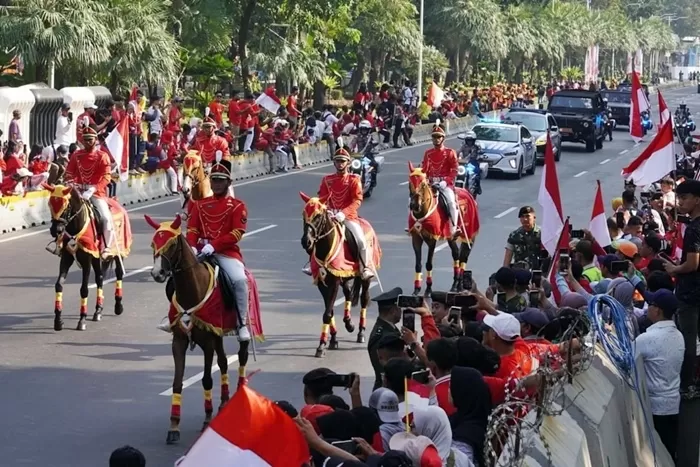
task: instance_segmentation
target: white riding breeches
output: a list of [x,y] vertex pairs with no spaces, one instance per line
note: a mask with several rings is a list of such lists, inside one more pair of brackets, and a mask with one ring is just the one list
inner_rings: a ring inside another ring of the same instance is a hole
[[439,191],[446,199],[449,211],[450,218],[452,225],[456,227],[458,223],[458,212],[455,194],[453,189],[449,187],[444,187],[446,188],[439,187]]
[[373,269],[372,259],[369,255],[367,249],[367,244],[363,230],[359,222],[352,220],[345,220],[344,225],[352,234],[357,244],[359,257],[363,267],[366,268]]
[[235,282],[239,280],[247,280],[245,273],[245,269],[244,265],[240,260],[222,255],[218,254],[214,254],[215,257],[219,263],[220,267],[225,271],[231,280],[231,281]]
[[106,199],[94,196],[90,199],[95,208],[99,213],[102,219],[103,229],[103,233],[105,241],[105,248],[109,248],[112,244],[114,228],[112,216]]
[[245,266],[240,260],[217,254],[214,255],[218,262],[220,267],[224,270],[229,277],[232,283],[234,288],[237,315],[237,321],[239,328],[248,324],[249,301],[249,291],[247,278],[245,272]]

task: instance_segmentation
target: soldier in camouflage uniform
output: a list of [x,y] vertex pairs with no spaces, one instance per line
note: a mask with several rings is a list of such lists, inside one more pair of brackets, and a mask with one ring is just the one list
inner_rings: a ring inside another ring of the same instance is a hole
[[518,216],[520,220],[521,226],[509,235],[506,245],[503,266],[508,267],[515,262],[522,262],[527,263],[530,269],[540,269],[540,255],[542,250],[541,235],[540,229],[535,222],[536,218],[534,209],[530,206],[524,206],[519,211]]

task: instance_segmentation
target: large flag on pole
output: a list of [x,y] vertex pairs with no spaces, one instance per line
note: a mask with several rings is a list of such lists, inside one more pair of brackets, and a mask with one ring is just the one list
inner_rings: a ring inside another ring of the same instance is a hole
[[[660,122],[659,127],[663,126],[665,122],[672,118],[669,110],[660,90],[657,90],[658,98],[658,102],[660,117]],[[673,120],[672,125],[673,127]]]
[[276,91],[274,87],[270,86],[256,99],[256,103],[270,112],[276,114],[281,104],[279,99],[276,94]]
[[121,120],[105,139],[105,144],[116,164],[121,181],[126,181],[129,176],[128,170],[129,160],[129,135],[128,118],[122,118]]
[[641,154],[626,167],[622,171],[623,178],[633,181],[636,186],[643,186],[651,184],[659,180],[668,174],[676,168],[676,159],[674,153],[674,148],[673,135],[670,118],[661,128],[652,141]]
[[643,133],[641,113],[650,109],[649,103],[643,88],[639,79],[639,75],[634,71],[632,74],[632,87],[630,113],[630,134],[635,142],[642,141]]
[[244,386],[237,390],[234,396],[214,419],[191,448],[184,459],[178,460],[177,467],[228,467],[235,466],[258,467],[301,466],[309,461],[310,455],[307,443],[293,419],[271,401]]
[[426,103],[432,108],[436,108],[440,106],[444,98],[444,92],[434,81],[430,86],[428,90]]
[[554,255],[564,223],[563,212],[556,168],[551,139],[548,131],[545,149],[544,165],[538,197],[538,202],[541,207],[540,219],[541,239],[542,244],[552,257]]
[[604,247],[608,246],[612,243],[607,224],[601,186],[599,179],[597,182],[597,188],[592,211],[591,220],[589,224],[589,230],[595,241],[600,247]]

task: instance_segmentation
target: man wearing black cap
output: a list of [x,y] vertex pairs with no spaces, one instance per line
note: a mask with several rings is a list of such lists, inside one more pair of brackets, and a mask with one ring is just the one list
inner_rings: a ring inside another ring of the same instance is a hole
[[398,287],[375,297],[371,300],[377,302],[379,315],[370,334],[368,342],[368,350],[371,363],[375,373],[375,377],[374,390],[382,386],[382,377],[383,367],[379,360],[377,351],[379,342],[382,337],[388,335],[397,337],[401,340],[401,334],[396,325],[401,319],[401,310],[397,304],[398,297],[402,294],[402,289]]
[[514,262],[526,262],[532,270],[539,268],[540,254],[542,250],[541,235],[540,229],[536,224],[535,210],[530,206],[523,206],[519,211],[518,216],[520,220],[521,226],[509,235],[506,245],[503,266],[508,267]]
[[695,384],[696,350],[696,341],[698,334],[698,320],[700,313],[700,181],[688,180],[678,185],[676,192],[678,213],[690,216],[691,222],[687,224],[683,237],[683,247],[680,265],[675,265],[669,261],[665,262],[665,270],[676,277],[676,296],[679,302],[677,321],[679,329],[683,335],[685,344],[685,354],[681,374],[681,392],[685,397],[692,398],[698,396]]

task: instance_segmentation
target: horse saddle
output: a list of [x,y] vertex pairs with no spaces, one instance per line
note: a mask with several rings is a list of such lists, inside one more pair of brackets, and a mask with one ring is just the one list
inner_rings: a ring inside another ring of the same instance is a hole
[[343,225],[343,229],[345,234],[345,240],[348,245],[353,259],[360,262],[359,251],[359,247],[358,242],[353,233],[351,229],[345,228]]
[[441,190],[440,190],[435,189],[438,200],[438,205],[440,209],[442,209],[449,219],[451,218],[450,211],[447,198],[446,197]]
[[[217,282],[221,292],[224,305],[227,311],[233,311],[236,309],[235,294],[235,288],[233,282],[223,268],[219,267],[218,271]],[[166,283],[166,295],[168,302],[171,302],[175,291],[175,286],[173,278],[171,276]],[[206,257],[203,261],[206,262],[214,268],[219,265],[217,260],[213,255]]]
[[92,197],[89,202],[89,206],[95,223],[96,229],[98,232],[102,232],[104,227],[104,220],[99,210],[94,203]]

